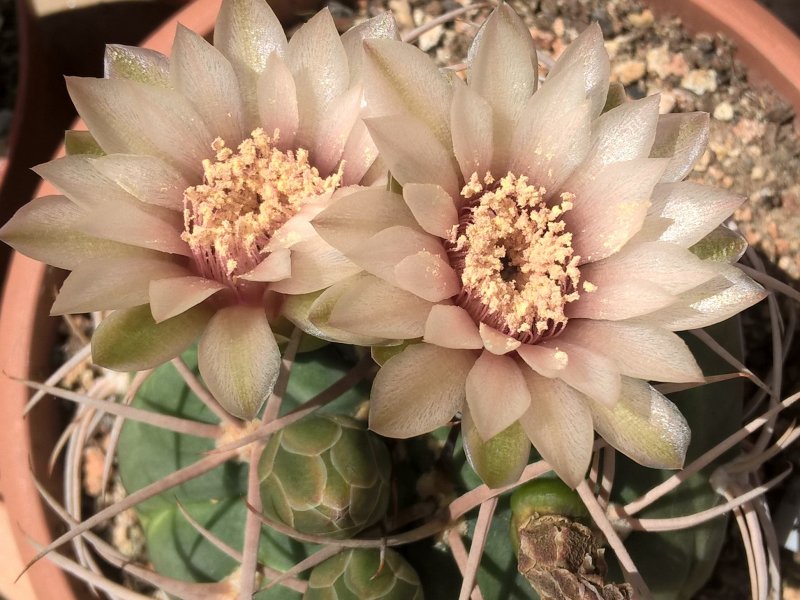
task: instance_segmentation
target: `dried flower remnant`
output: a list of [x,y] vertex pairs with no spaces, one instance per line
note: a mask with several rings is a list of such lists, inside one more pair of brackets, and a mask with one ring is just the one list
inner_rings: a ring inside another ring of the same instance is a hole
[[567,48],[540,86],[531,35],[510,7],[501,4],[482,27],[468,55],[467,83],[440,72],[424,54],[412,47],[382,40],[366,42],[367,126],[402,193],[374,189],[355,193],[316,216],[312,224],[322,237],[365,271],[330,288],[317,299],[316,325],[394,340],[416,340],[384,363],[373,385],[369,426],[385,436],[404,438],[429,432],[461,413],[467,454],[482,476],[480,465],[499,465],[489,454],[503,452],[505,473],[491,473],[492,486],[514,481],[527,461],[531,442],[565,482],[574,487],[585,477],[596,430],[613,446],[645,466],[680,468],[691,436],[685,420],[673,404],[647,382],[701,382],[702,374],[686,344],[673,332],[715,324],[764,298],[764,290],[733,265],[740,255],[728,251],[721,260],[698,257],[689,249],[714,231],[742,200],[731,193],[682,181],[706,146],[709,117],[699,113],[658,116],[658,97],[607,105],[609,64],[599,27],[591,26]]
[[362,120],[362,40],[371,37],[397,38],[392,15],[379,16],[339,36],[330,13],[325,9],[302,26],[288,43],[278,20],[264,0],[226,0],[221,7],[212,45],[188,29],[178,27],[170,59],[154,51],[118,46],[107,47],[105,78],[68,78],[69,92],[90,133],[80,135],[85,151],[38,166],[37,171],[64,195],[41,198],[22,208],[0,233],[4,241],[32,257],[72,271],[54,304],[53,314],[115,309],[92,338],[95,362],[119,370],[147,369],[173,358],[199,336],[200,371],[211,392],[232,415],[253,419],[275,383],[280,364],[277,340],[268,319],[280,315],[286,295],[312,293],[359,271],[357,267],[315,234],[308,221],[346,191],[345,186],[370,183],[381,178],[376,149]]

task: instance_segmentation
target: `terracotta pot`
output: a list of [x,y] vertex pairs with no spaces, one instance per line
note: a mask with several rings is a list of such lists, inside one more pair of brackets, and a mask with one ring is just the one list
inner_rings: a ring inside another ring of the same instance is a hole
[[769,85],[793,105],[796,113],[800,115],[800,39],[762,6],[754,0],[647,0],[657,14],[679,16],[690,32],[720,32],[732,39],[737,44],[737,57],[748,66],[751,81]]
[[[31,467],[42,481],[48,481],[46,467],[48,456],[62,424],[62,403],[47,400],[24,420],[20,414],[30,395],[25,387],[9,378],[0,376],[0,438],[4,443],[0,458],[0,489],[15,523],[19,552],[25,561],[35,554],[22,532],[42,543],[52,541],[52,525],[32,483]],[[729,0],[720,4],[715,0],[649,0],[658,13],[672,13],[683,17],[692,31],[723,31],[738,42],[741,60],[752,70],[752,76],[772,85],[800,110],[800,41],[753,0]],[[14,254],[6,279],[6,285],[0,308],[0,367],[4,373],[21,378],[42,379],[49,369],[50,349],[58,320],[47,317],[58,278],[57,272],[18,254]],[[196,0],[157,30],[143,45],[161,51],[169,51],[178,21],[197,31],[210,31],[221,0]],[[62,571],[42,560],[30,570],[36,596],[41,599],[75,600],[78,596]],[[46,185],[42,185],[38,194],[55,193]],[[287,0],[283,6],[293,6],[295,12],[298,7]],[[50,480],[49,485],[57,487],[58,482]]]

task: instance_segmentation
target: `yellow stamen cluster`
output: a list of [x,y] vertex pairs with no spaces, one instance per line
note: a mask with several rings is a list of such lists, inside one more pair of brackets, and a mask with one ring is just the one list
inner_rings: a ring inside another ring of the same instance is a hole
[[216,160],[203,160],[204,183],[184,190],[184,216],[185,230],[181,237],[190,246],[202,275],[235,286],[238,277],[250,271],[264,259],[269,238],[311,199],[334,190],[341,184],[342,169],[326,178],[321,177],[317,169],[310,164],[307,150],[282,151],[272,146],[278,140],[278,131],[270,139],[260,127],[240,144],[237,151],[227,147],[222,139],[217,138],[212,145],[216,153]]
[[461,192],[470,207],[467,222],[455,230],[450,241],[452,252],[460,257],[458,268],[466,297],[474,314],[476,305],[480,307],[480,314],[472,315],[504,332],[529,342],[561,330],[566,323],[565,305],[578,299],[579,257],[573,255],[572,234],[566,231],[562,215],[572,208],[573,195],[564,193],[556,205],[544,201],[545,189],[528,184],[527,178],[509,173],[497,182],[488,172],[482,183],[475,173]]

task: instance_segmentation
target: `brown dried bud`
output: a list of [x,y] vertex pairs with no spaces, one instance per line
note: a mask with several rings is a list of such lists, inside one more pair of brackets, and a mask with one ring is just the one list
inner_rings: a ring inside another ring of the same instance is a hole
[[605,584],[606,566],[599,540],[588,527],[563,516],[535,514],[519,527],[520,548],[517,568],[528,580],[543,600],[630,600],[634,597],[632,587],[628,584]]

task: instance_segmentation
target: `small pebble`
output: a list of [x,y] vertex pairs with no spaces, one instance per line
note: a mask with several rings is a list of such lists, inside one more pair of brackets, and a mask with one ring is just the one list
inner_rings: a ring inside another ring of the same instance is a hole
[[734,116],[734,110],[732,105],[728,102],[720,102],[715,108],[713,112],[713,117],[718,120],[726,122],[732,120]]
[[752,180],[758,181],[763,179],[765,175],[765,169],[761,166],[757,165],[752,168],[750,175]]
[[411,8],[407,0],[389,0],[388,7],[392,12],[397,23],[400,29],[410,29],[416,27],[412,15]]
[[650,9],[646,9],[640,13],[636,14],[629,14],[627,18],[632,25],[637,28],[646,28],[651,26],[654,22],[654,15]]
[[645,75],[646,67],[644,62],[637,60],[629,60],[617,64],[613,69],[612,74],[615,79],[624,85],[628,85],[639,80]]
[[671,112],[675,108],[676,104],[676,98],[673,92],[665,91],[661,92],[659,108],[659,114],[667,114]]
[[715,71],[704,69],[696,69],[688,72],[681,80],[681,87],[690,91],[700,96],[708,92],[716,91],[717,87],[717,80]]

